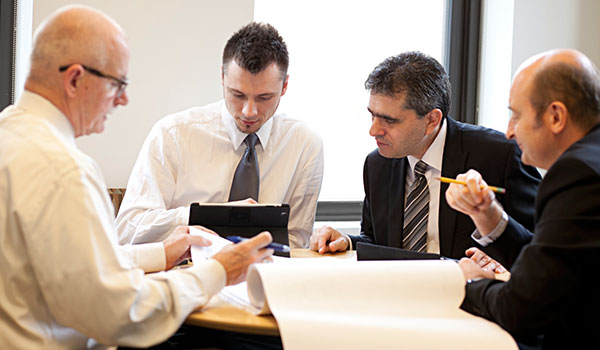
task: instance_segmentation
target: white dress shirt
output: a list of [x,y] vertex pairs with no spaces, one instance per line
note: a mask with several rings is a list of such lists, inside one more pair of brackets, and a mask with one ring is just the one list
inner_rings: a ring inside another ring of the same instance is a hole
[[73,130],[67,118],[51,103],[38,95],[25,91],[15,106],[8,107],[0,115],[0,249],[0,315],[0,344],[3,349],[80,349],[100,344],[145,347],[164,340],[176,331],[190,312],[202,305],[225,285],[225,272],[223,266],[214,260],[196,264],[191,268],[146,275],[133,258],[136,253],[124,254],[125,249],[120,247],[113,220],[114,211],[102,176],[96,163],[76,147]]
[[[166,117],[158,121],[145,140],[128,182],[127,189],[116,220],[121,243],[141,243],[162,241],[175,226],[189,224],[190,203],[223,203],[228,201],[232,181],[235,170],[244,152],[243,141],[247,135],[238,130],[234,120],[222,100],[202,107],[196,107]],[[291,247],[308,247],[323,175],[323,151],[322,140],[302,122],[290,118],[283,114],[275,114],[256,133],[259,139],[256,148],[260,174],[258,203],[286,203],[290,205],[289,238]]]
[[[428,166],[425,175],[429,188],[430,199],[429,204],[429,212],[427,228],[427,252],[440,254],[439,225],[439,210],[441,183],[436,178],[441,176],[443,158],[443,154],[445,143],[448,123],[444,122],[441,127],[439,132],[433,142],[427,150],[421,160],[425,162]],[[412,156],[407,156],[410,168],[407,171],[405,185],[405,204],[410,187],[415,179],[414,172],[414,168],[419,159]]]

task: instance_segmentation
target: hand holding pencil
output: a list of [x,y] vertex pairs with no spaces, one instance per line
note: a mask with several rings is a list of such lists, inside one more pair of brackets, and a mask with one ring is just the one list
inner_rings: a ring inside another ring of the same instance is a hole
[[440,181],[451,183],[445,194],[447,202],[450,207],[471,217],[481,234],[485,235],[491,231],[501,219],[502,215],[503,209],[499,202],[496,200],[494,192],[499,193],[504,193],[507,191],[502,188],[488,185],[477,171],[471,169],[464,174],[460,174],[454,179],[440,178]]
[[[461,181],[450,178],[440,176],[437,179],[444,183],[450,183],[462,185],[467,185],[466,181]],[[497,193],[504,194],[506,193],[506,190],[503,188],[495,186],[490,186],[482,184],[480,186],[481,189],[485,189],[487,188]]]

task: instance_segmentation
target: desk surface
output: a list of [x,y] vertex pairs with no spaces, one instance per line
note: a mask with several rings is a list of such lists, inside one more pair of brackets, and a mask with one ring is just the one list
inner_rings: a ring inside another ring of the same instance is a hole
[[[277,323],[273,316],[257,316],[230,304],[219,297],[215,295],[202,309],[192,313],[186,320],[184,324],[221,330],[262,335],[279,336],[279,331]],[[350,251],[334,254],[324,254],[322,255],[307,249],[292,249],[291,254],[291,258],[309,258],[330,256],[335,258],[356,260],[356,251]]]

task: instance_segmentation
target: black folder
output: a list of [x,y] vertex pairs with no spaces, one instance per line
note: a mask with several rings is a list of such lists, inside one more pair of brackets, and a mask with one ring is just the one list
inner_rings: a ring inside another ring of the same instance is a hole
[[362,242],[358,242],[356,247],[357,255],[357,260],[432,260],[447,259],[438,254],[428,253],[424,253],[398,248],[384,246],[371,244]]
[[[190,209],[189,225],[200,225],[210,229],[218,233],[221,237],[234,236],[239,236],[249,238],[263,231],[270,231],[274,242],[289,245],[288,230],[288,224],[290,209],[288,204],[266,205],[248,205],[206,204],[192,203]],[[289,253],[280,253],[276,252],[275,255],[284,256],[289,256]]]

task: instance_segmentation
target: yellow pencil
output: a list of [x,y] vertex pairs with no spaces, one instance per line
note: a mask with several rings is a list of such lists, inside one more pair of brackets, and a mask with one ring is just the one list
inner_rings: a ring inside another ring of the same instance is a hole
[[[445,183],[453,183],[462,185],[466,185],[466,182],[457,180],[451,178],[443,177],[438,177],[437,179]],[[489,186],[481,185],[480,187],[483,189],[488,188],[493,191],[497,193],[505,194],[506,193],[506,189],[494,186]]]

